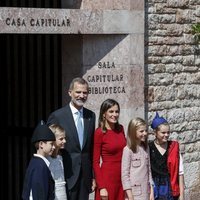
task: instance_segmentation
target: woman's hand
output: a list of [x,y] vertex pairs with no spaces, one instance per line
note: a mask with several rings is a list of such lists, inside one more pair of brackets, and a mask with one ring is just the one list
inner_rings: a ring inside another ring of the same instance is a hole
[[150,196],[150,200],[154,200],[154,194],[151,193]]
[[106,189],[104,188],[102,189],[100,189],[100,195],[102,200],[108,200],[108,193]]
[[96,182],[94,178],[92,181],[92,188],[91,189],[93,193],[96,187]]
[[132,190],[131,189],[127,189],[125,192],[125,200],[134,200],[132,193]]
[[184,192],[185,188],[184,175],[182,174],[183,175],[179,175],[179,181],[180,195],[179,200],[185,200],[185,196]]
[[150,200],[154,200],[154,192],[153,185],[151,185],[150,188]]

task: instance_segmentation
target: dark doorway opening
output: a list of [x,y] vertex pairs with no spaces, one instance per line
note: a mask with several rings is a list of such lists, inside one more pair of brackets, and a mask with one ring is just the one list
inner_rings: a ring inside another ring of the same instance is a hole
[[62,106],[62,83],[61,48],[61,35],[12,34],[0,34],[0,53],[1,57],[0,61],[1,65],[0,81],[1,101],[0,107],[1,119],[0,121],[2,141],[0,147],[0,173],[2,189],[0,193],[0,199],[15,200],[21,199],[21,195],[25,171],[33,152],[30,142],[30,140],[34,128],[42,118],[45,122],[49,114],[54,110]]

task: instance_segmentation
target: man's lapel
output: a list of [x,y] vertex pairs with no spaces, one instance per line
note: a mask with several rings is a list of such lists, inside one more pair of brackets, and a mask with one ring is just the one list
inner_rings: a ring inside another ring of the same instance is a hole
[[84,127],[84,133],[83,144],[82,149],[83,149],[85,144],[87,140],[88,135],[88,131],[90,118],[88,118],[86,109],[83,108],[83,113]]
[[73,138],[75,141],[75,142],[79,144],[80,147],[78,136],[78,135],[75,123],[72,112],[69,106],[69,105],[67,106],[66,119],[67,123],[69,123],[68,125],[69,129],[69,133],[66,134],[72,133],[71,134],[69,137]]

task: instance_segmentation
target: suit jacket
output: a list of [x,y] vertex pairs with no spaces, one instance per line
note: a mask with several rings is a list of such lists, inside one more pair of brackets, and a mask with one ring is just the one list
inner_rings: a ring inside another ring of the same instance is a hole
[[39,200],[37,199],[48,200],[54,200],[55,196],[54,189],[55,185],[52,175],[51,177],[51,173],[48,167],[42,158],[36,157],[33,156],[26,171],[26,175],[25,176],[23,190],[22,195],[22,199],[25,200],[29,200],[30,193],[32,190],[32,196],[33,200]]
[[80,171],[89,192],[91,191],[91,187],[93,175],[92,168],[92,159],[93,143],[93,139],[95,127],[95,113],[85,108],[83,108],[84,131],[83,145],[81,150],[79,142],[78,135],[76,127],[71,110],[69,105],[66,106],[53,112],[49,117],[47,123],[50,124],[59,124],[65,129],[66,133],[66,141],[65,148],[62,152],[63,158],[63,163],[65,172],[65,176],[68,190],[71,190],[77,182],[79,177]]

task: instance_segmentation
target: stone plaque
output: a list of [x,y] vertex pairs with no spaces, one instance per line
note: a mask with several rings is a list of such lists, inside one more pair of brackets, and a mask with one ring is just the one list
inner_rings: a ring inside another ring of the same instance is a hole
[[96,112],[98,118],[99,111],[101,103],[108,98],[112,98],[116,100],[120,104],[121,112],[121,116],[125,116],[120,120],[126,127],[130,119],[136,116],[143,116],[144,100],[144,82],[143,71],[141,67],[136,65],[132,66],[115,66],[114,62],[110,62],[100,62],[95,66],[86,72],[83,77],[88,81],[90,87],[89,91],[89,95],[87,103],[87,106]]
[[88,106],[95,110],[97,102],[101,103],[108,98],[113,98],[117,100],[120,104],[122,109],[126,109],[130,108],[133,104],[138,107],[143,106],[144,102],[143,92],[144,84],[143,72],[140,67],[136,66],[125,67],[119,66],[115,66],[114,62],[99,62],[97,66],[87,71],[84,77],[88,82],[90,87],[89,92],[89,96],[90,100],[88,102]]
[[113,33],[117,34],[132,33],[138,33],[143,31],[143,27],[139,25],[143,23],[143,12],[139,11],[133,11],[125,10],[121,11],[115,10],[90,10],[68,9],[53,9],[31,8],[8,8],[4,7],[0,9],[0,33],[33,33],[37,34],[41,33],[52,34],[92,34],[109,34]]

